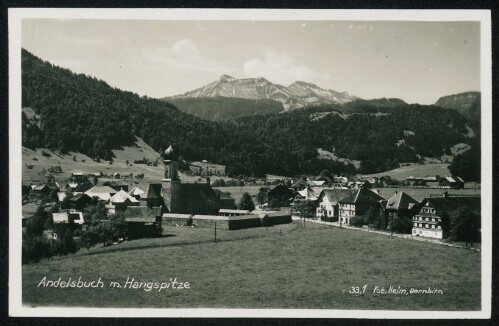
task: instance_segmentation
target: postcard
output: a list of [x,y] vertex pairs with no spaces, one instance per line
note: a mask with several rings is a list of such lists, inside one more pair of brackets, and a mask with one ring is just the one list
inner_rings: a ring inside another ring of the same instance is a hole
[[9,167],[10,229],[9,312],[10,316],[51,317],[250,317],[448,319],[459,318],[487,319],[491,317],[492,255],[492,154],[491,16],[488,10],[345,10],[233,9],[50,9],[9,8]]

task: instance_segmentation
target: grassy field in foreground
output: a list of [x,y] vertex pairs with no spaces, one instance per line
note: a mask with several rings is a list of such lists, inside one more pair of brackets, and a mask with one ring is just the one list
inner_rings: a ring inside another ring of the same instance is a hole
[[[263,237],[213,243],[185,244],[146,249],[128,250],[89,255],[69,256],[64,259],[23,266],[23,303],[29,306],[143,307],[277,308],[369,309],[424,310],[480,310],[480,253],[385,236],[310,224],[305,229],[299,228],[281,235],[274,233]],[[128,276],[140,282],[166,282],[176,277],[178,282],[190,282],[190,289],[161,291],[127,288],[108,288],[110,281],[120,282],[124,286]],[[82,277],[85,282],[102,278],[105,288],[45,288],[37,286],[45,275],[52,280]],[[444,294],[373,294],[374,286],[389,288],[393,287],[426,289],[430,287],[442,290]],[[366,285],[368,290],[362,295],[348,294],[351,287]],[[212,229],[191,229],[189,236],[195,238]]]

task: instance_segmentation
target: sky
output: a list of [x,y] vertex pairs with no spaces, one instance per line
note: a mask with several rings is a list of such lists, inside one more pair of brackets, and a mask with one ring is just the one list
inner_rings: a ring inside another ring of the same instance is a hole
[[177,95],[193,90],[216,80],[223,74],[239,78],[263,77],[274,83],[286,86],[296,81],[311,82],[323,88],[346,92],[364,99],[387,97],[401,98],[409,103],[432,104],[440,97],[466,91],[480,91],[480,26],[478,22],[314,21],[184,21],[59,19],[24,19],[22,23],[22,47],[39,57],[56,65],[106,81],[111,86],[156,98]]

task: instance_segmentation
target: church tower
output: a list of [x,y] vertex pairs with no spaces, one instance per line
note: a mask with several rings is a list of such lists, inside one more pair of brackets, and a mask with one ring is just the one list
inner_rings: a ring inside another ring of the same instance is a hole
[[173,213],[178,212],[179,208],[180,201],[180,186],[181,182],[178,176],[178,162],[179,156],[177,151],[176,151],[171,144],[163,153],[163,162],[165,167],[164,176],[162,183],[162,188],[161,193],[163,200],[168,212]]

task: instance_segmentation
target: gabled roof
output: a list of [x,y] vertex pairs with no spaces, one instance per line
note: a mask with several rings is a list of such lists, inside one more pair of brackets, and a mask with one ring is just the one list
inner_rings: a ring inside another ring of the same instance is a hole
[[149,184],[146,195],[141,197],[141,199],[154,199],[161,198],[161,184]]
[[418,205],[420,203],[419,202],[405,192],[401,191],[396,194],[390,198],[389,198],[387,202],[386,209],[397,210],[402,210],[411,209],[414,205]]
[[58,201],[61,202],[66,198],[67,194],[64,192],[57,192]]
[[107,186],[95,186],[85,192],[89,197],[97,197],[101,200],[108,201],[116,192],[117,191]]
[[460,177],[454,176],[448,176],[444,178],[446,179],[444,180],[446,180],[450,183],[460,183],[465,182]]
[[219,199],[235,199],[229,195],[218,189],[213,189],[215,193],[216,193],[218,197],[219,195]]
[[307,200],[316,200],[317,198],[317,196],[313,189],[307,186],[307,187],[300,191],[298,191],[298,194],[302,197]]
[[347,197],[355,193],[355,190],[349,189],[336,189],[333,188],[329,189],[324,189],[320,194],[318,199],[320,202],[325,195],[327,197],[329,201],[333,203],[338,202],[342,199]]
[[123,190],[118,191],[115,195],[111,197],[111,203],[115,204],[118,203],[123,203],[127,201],[127,200],[133,203],[137,203],[141,202]]
[[315,185],[314,182],[307,180],[309,179],[305,180],[300,178],[299,180],[295,182],[292,186],[292,188],[294,188],[302,186],[311,186]]
[[373,203],[381,201],[379,200],[384,200],[385,198],[381,196],[377,193],[369,189],[364,188],[360,188],[362,189],[359,189],[353,194],[347,197],[340,200],[338,201],[341,203],[348,203],[352,204],[363,203]]
[[45,184],[49,189],[54,190],[59,190],[60,188],[59,184],[56,182],[50,182]]
[[433,197],[425,198],[421,204],[421,206],[425,206],[428,202],[437,212],[437,214],[446,211],[455,209],[460,207],[467,206],[473,211],[477,212],[477,213],[481,212],[481,200],[480,196],[454,196],[450,197]]
[[131,196],[138,196],[140,197],[145,194],[145,192],[136,186],[132,190],[128,192]]
[[94,184],[93,184],[89,182],[86,182],[79,184],[75,191],[76,192],[85,192],[90,189],[94,187]]
[[69,200],[72,202],[76,202],[83,199],[83,200],[87,200],[92,198],[86,194],[78,194],[74,196]]

